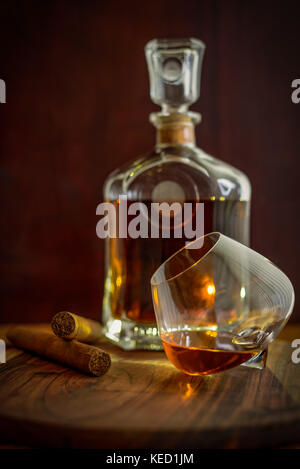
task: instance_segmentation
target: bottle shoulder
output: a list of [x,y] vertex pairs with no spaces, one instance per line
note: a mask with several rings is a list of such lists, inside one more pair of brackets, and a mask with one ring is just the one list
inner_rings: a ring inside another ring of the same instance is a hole
[[234,194],[239,193],[240,199],[247,201],[251,199],[251,184],[247,175],[242,171],[226,162],[208,154],[200,148],[196,148],[194,154],[195,160],[199,162],[200,165],[206,168],[210,176],[215,182],[218,187],[218,190],[221,196],[229,197],[231,193]]
[[134,200],[153,200],[153,194],[163,193],[168,195],[170,199],[176,200],[180,194],[186,200],[220,198],[249,201],[251,197],[251,186],[248,178],[243,172],[195,147],[178,146],[167,148],[158,148],[131,161],[109,174],[104,185],[104,197],[108,200],[114,200],[121,194],[127,194],[128,198]]

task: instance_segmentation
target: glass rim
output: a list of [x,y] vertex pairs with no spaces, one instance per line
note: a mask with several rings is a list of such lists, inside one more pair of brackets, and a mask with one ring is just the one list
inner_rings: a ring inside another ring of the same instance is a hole
[[[215,231],[217,232],[213,232],[205,234],[185,245],[169,257],[156,269],[151,278],[150,282],[151,286],[158,286],[163,284],[168,283],[179,277],[194,267],[200,262],[208,255],[209,255],[219,242],[221,237],[224,236],[222,233]],[[208,238],[213,235],[217,235],[218,237],[211,248],[191,265],[177,274],[169,278],[158,282],[154,281],[154,276],[170,261],[184,250],[188,249],[188,247],[202,239]]]

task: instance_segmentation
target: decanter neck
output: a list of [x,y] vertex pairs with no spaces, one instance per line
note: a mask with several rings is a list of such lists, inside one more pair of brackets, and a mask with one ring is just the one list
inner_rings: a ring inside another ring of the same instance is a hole
[[200,121],[200,115],[192,112],[182,113],[175,112],[170,114],[156,113],[152,113],[150,116],[150,120],[155,126],[157,130],[156,135],[156,146],[161,148],[166,147],[183,145],[188,146],[195,146],[195,124]]

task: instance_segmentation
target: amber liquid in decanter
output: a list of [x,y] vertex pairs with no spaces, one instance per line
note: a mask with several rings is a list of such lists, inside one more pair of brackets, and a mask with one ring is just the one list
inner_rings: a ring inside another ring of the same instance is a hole
[[[155,316],[151,296],[150,279],[157,268],[174,253],[183,247],[188,240],[174,238],[174,224],[171,216],[170,227],[170,238],[166,239],[162,237],[161,225],[159,238],[155,239],[149,238],[143,238],[133,239],[129,237],[125,238],[112,238],[109,242],[110,257],[111,261],[110,282],[114,287],[109,296],[111,315],[116,319],[128,319],[143,324],[155,324]],[[204,206],[204,220],[205,234],[214,231],[218,227],[214,221],[216,213],[226,213],[227,227],[222,226],[223,231],[234,233],[237,227],[249,211],[249,202],[241,201],[221,201],[203,200]],[[197,201],[190,202],[194,208],[192,225],[196,224],[195,213]],[[213,283],[209,279],[203,278],[203,285]],[[150,200],[143,202],[150,211]],[[116,213],[118,214],[119,203],[115,201]],[[130,200],[128,207],[135,202]],[[128,224],[132,217],[128,216]]]

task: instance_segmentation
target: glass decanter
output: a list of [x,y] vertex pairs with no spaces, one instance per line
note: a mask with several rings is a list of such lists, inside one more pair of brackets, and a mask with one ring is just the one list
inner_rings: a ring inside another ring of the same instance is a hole
[[[104,200],[114,204],[117,213],[124,200],[128,209],[136,202],[142,202],[150,209],[151,203],[174,202],[182,204],[189,202],[195,206],[200,203],[204,203],[204,234],[214,231],[220,232],[248,246],[249,240],[249,226],[251,187],[248,179],[242,172],[223,162],[209,155],[196,146],[194,127],[200,120],[200,115],[187,109],[198,99],[200,92],[200,73],[205,46],[201,41],[194,39],[172,40],[152,40],[145,46],[145,51],[150,80],[150,94],[153,102],[161,106],[161,111],[150,115],[150,120],[157,130],[155,147],[145,155],[116,170],[107,177],[104,187]],[[192,239],[178,238],[174,235],[165,238],[161,236],[154,238],[113,237],[105,239],[105,277],[102,321],[105,327],[105,333],[108,338],[124,349],[148,349],[157,350],[162,348],[155,319],[151,295],[150,279],[155,271],[164,261],[181,248]],[[209,288],[211,284],[208,272],[203,278],[199,290],[209,302],[210,296]],[[192,210],[191,217],[195,217],[196,210]]]

